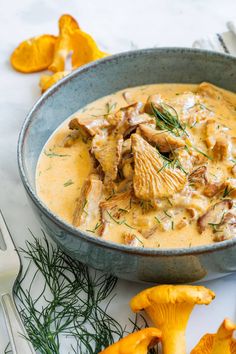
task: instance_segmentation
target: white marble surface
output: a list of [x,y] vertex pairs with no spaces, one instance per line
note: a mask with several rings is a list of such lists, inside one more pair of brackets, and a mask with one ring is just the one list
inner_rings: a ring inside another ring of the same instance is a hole
[[[139,48],[155,46],[191,46],[195,39],[211,33],[224,31],[226,21],[231,20],[236,11],[236,0],[172,0],[137,0],[133,1],[125,0],[91,0],[87,1],[75,0],[9,0],[5,1],[0,0],[0,9],[0,133],[0,207],[4,213],[14,239],[17,246],[23,246],[25,241],[29,236],[28,227],[36,234],[40,235],[40,230],[29,205],[19,178],[16,159],[16,146],[18,133],[27,112],[40,95],[38,84],[39,74],[23,75],[12,70],[9,64],[9,56],[16,45],[22,40],[41,33],[57,33],[57,19],[63,13],[70,13],[77,18],[83,28],[94,36],[106,51],[113,53],[133,48]],[[215,291],[217,296],[212,305],[194,310],[188,329],[188,348],[192,347],[203,333],[207,331],[214,331],[222,319],[227,315],[236,321],[236,274],[226,278],[206,284]],[[129,314],[128,299],[140,289],[142,285],[120,281],[118,285],[116,303],[113,307],[113,312],[123,323]],[[0,311],[0,354],[2,354],[8,341]],[[68,352],[62,349],[63,354]]]

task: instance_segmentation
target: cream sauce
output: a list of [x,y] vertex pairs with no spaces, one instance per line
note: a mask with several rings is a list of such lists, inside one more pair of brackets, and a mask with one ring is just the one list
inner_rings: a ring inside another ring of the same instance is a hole
[[[36,173],[36,181],[37,193],[44,203],[56,214],[68,223],[72,223],[77,198],[79,197],[83,183],[93,170],[93,162],[90,156],[88,145],[80,139],[69,148],[63,146],[63,142],[69,133],[68,122],[73,117],[69,117],[51,136],[43,149],[38,162]],[[142,214],[139,206],[125,216],[126,224],[119,224],[111,220],[110,226],[102,238],[110,241],[123,243],[123,232],[132,232],[133,227],[138,229],[139,223],[150,228],[159,227],[149,238],[142,239],[142,244],[146,247],[158,247],[167,248],[188,247],[213,243],[212,232],[209,228],[201,234],[198,232],[195,221],[191,220],[184,209],[172,210],[168,213],[168,209],[158,213],[154,209],[146,214]],[[197,105],[191,95],[184,96],[183,93],[196,92],[197,85],[177,84],[157,84],[155,85],[147,85],[123,90],[102,98],[89,104],[77,113],[81,117],[91,116],[95,118],[107,113],[107,109],[114,112],[127,105],[123,95],[127,90],[131,98],[133,97],[135,102],[139,101],[146,102],[149,96],[158,93],[164,100],[171,103],[177,111],[181,110],[181,117],[187,119],[191,111],[195,109]],[[236,136],[236,116],[234,112],[230,115],[227,107],[208,97],[203,98],[205,107],[191,113],[192,117],[206,114],[210,117],[212,111],[212,116],[221,124],[227,125],[230,136]],[[205,153],[206,147],[203,137],[203,126],[193,119],[191,130],[194,144]],[[219,163],[209,163],[209,170],[213,180],[218,181],[228,174],[229,164]],[[93,220],[89,228],[91,236],[99,237],[94,231],[100,220]],[[236,105],[236,94],[224,91],[225,96]],[[171,224],[167,231],[160,231],[159,221]],[[183,219],[188,221],[188,225],[179,230],[175,226]],[[205,210],[211,204],[211,200],[207,200]],[[132,228],[125,225],[132,225]]]

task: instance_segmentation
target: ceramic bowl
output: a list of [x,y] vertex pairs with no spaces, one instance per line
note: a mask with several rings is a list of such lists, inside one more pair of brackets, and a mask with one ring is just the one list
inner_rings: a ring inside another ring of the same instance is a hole
[[190,248],[166,249],[136,248],[109,242],[97,237],[93,237],[65,222],[47,208],[37,195],[35,187],[35,175],[36,165],[42,148],[54,130],[69,116],[85,105],[99,98],[124,88],[147,84],[160,83],[199,83],[203,81],[208,81],[228,90],[235,91],[236,73],[236,59],[230,56],[202,50],[175,48],[158,48],[132,51],[112,56],[82,67],[72,73],[46,92],[34,106],[26,118],[20,134],[18,146],[18,160],[21,179],[36,215],[45,230],[58,245],[68,254],[72,257],[95,268],[132,281],[140,281],[162,283],[182,283],[213,279],[236,271],[236,239],[226,241],[209,245]]

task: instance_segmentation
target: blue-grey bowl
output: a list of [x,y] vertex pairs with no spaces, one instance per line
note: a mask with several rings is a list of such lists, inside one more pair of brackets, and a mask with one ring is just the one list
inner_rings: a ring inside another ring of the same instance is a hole
[[111,56],[80,68],[72,73],[46,92],[38,101],[27,116],[20,134],[18,146],[18,160],[21,179],[37,216],[43,227],[56,243],[70,256],[95,268],[129,280],[162,283],[182,283],[213,279],[236,271],[236,238],[216,244],[190,248],[164,249],[137,248],[104,241],[103,239],[89,236],[86,232],[81,231],[66,223],[51,211],[47,207],[37,196],[35,186],[35,171],[38,158],[45,143],[56,128],[69,116],[88,103],[123,88],[154,83],[199,83],[203,81],[207,81],[232,91],[236,91],[236,58],[226,55],[193,49],[173,48],[160,48],[154,49],[138,50]]

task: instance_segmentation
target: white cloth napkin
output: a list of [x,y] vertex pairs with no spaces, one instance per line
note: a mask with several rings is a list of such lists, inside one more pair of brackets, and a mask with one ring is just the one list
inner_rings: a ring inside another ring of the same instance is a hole
[[199,48],[212,50],[217,51],[224,53],[231,54],[236,56],[236,25],[232,22],[228,22],[227,25],[228,31],[221,33],[217,33],[206,38],[197,40],[193,43],[193,47],[195,48]]

